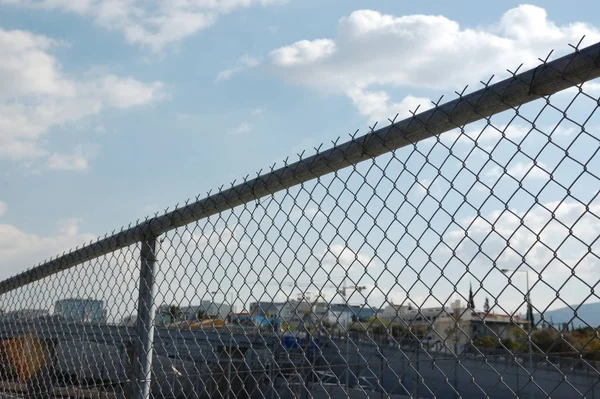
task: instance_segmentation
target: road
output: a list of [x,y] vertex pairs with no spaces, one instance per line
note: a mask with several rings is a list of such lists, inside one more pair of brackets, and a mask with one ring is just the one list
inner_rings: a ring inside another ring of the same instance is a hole
[[[457,393],[464,398],[515,398],[517,391],[519,397],[529,397],[532,389],[538,398],[546,397],[571,399],[585,397],[600,397],[599,373],[595,370],[589,374],[571,372],[565,375],[557,371],[539,368],[527,371],[522,367],[509,363],[509,358],[503,361],[495,359],[461,358],[459,362],[449,355],[420,351],[418,358],[416,351],[387,347],[378,349],[375,345],[364,344],[355,349],[348,358],[353,366],[352,373],[375,380],[378,375],[382,375],[379,384],[388,393],[419,396],[425,398],[437,398],[448,399],[458,397]],[[334,347],[325,349],[330,364],[344,364],[345,343],[333,341]],[[345,380],[345,366],[333,368],[340,377],[341,381]],[[534,383],[529,381],[530,377],[532,373]],[[380,367],[384,370],[382,374]]]

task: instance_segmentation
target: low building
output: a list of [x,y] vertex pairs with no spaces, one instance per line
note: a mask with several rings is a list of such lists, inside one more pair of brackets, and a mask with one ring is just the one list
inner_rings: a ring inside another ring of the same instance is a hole
[[254,316],[260,316],[270,318],[272,317],[275,318],[279,317],[281,310],[284,305],[284,302],[277,302],[261,301],[251,303],[249,309],[250,314]]
[[0,321],[29,321],[37,319],[43,318],[49,315],[48,310],[42,309],[22,309],[18,310],[10,311],[0,315]]
[[380,310],[377,314],[378,318],[385,321],[389,323],[397,322],[401,322],[400,315],[408,313],[410,311],[410,307],[406,305],[401,305],[389,304],[388,306]]
[[[297,325],[307,318],[307,316],[314,316],[313,311],[315,307],[313,303],[303,300],[290,300],[283,302],[268,302],[264,301],[260,302],[255,302],[250,304],[250,313],[254,316],[258,316],[268,318],[277,318],[287,325]],[[321,309],[322,313],[324,314],[325,310]]]
[[433,327],[428,334],[428,339],[435,343],[438,348],[443,348],[461,351],[468,350],[472,342],[482,337],[489,336],[503,340],[515,338],[515,332],[521,329],[526,330],[528,321],[520,316],[513,316],[505,314],[499,314],[482,312],[469,309],[461,305],[460,301],[455,301],[452,307],[452,311],[440,315],[433,324]]
[[[231,306],[229,305],[208,300],[202,300],[199,305],[184,306],[164,304],[158,307],[156,314],[156,325],[166,325],[174,322],[189,321],[197,321],[199,317],[223,320],[227,320],[233,312]],[[177,314],[172,314],[174,312]]]
[[404,305],[395,305],[391,304],[377,313],[378,318],[389,323],[398,323],[416,329],[424,328],[426,329],[432,326],[436,319],[442,315],[449,313],[449,309],[441,306],[437,307],[421,308],[414,308]]
[[54,309],[54,315],[65,321],[80,323],[104,323],[106,320],[104,305],[104,301],[93,299],[69,298],[56,301]]
[[348,308],[343,309],[339,309],[335,310],[331,309],[328,311],[327,318],[331,325],[338,325],[345,328],[349,327],[352,324],[354,315]]
[[136,314],[132,314],[127,316],[122,319],[121,320],[119,324],[123,326],[129,327],[133,327],[136,326],[137,320],[137,316]]

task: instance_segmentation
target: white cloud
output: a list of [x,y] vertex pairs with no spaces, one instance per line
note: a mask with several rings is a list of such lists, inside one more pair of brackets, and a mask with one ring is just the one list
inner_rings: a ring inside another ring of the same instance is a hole
[[221,15],[227,14],[241,8],[247,8],[258,4],[264,6],[281,2],[281,0],[178,0],[166,2],[159,0],[43,0],[0,0],[0,3],[47,10],[58,10],[93,19],[96,24],[104,28],[121,32],[125,38],[127,42],[149,48],[154,51],[160,51],[166,46],[176,43],[196,33],[213,25]]
[[114,75],[106,75],[97,82],[97,90],[105,99],[107,105],[115,108],[124,109],[134,106],[146,104],[160,100],[165,96],[163,83],[157,81],[147,84],[134,79],[131,77],[122,78]]
[[508,174],[518,180],[524,179],[524,177],[528,178],[537,179],[549,179],[549,174],[544,170],[548,170],[548,167],[542,163],[538,163],[534,167],[533,162],[529,161],[530,162],[520,162],[512,164],[507,170]]
[[48,159],[48,168],[58,170],[81,171],[86,171],[89,166],[89,159],[95,155],[95,151],[86,150],[81,146],[77,146],[72,154],[56,153],[52,153]]
[[[162,82],[143,83],[130,77],[124,78],[109,74],[98,74],[88,75],[82,78],[70,76],[63,72],[60,62],[49,52],[58,44],[50,38],[19,30],[9,31],[0,29],[0,133],[0,158],[15,160],[47,159],[49,164],[61,169],[65,169],[64,156],[50,154],[43,142],[49,130],[54,127],[76,122],[110,108],[124,109],[157,101],[163,98],[164,93]],[[79,160],[77,169],[81,169],[85,166]]]
[[6,212],[7,208],[6,204],[4,202],[0,201],[0,217]]
[[244,54],[238,61],[238,65],[221,71],[218,74],[216,80],[218,82],[224,81],[230,79],[234,75],[239,73],[245,70],[256,67],[260,64],[260,60],[254,57],[249,56]]
[[313,41],[303,40],[299,41],[291,45],[286,46],[273,50],[270,54],[273,64],[282,67],[290,67],[311,64],[329,57],[335,53],[336,49],[336,45],[334,41],[329,39],[318,39]]
[[71,249],[86,242],[89,242],[96,237],[94,235],[79,232],[80,219],[70,219],[59,222],[56,234],[45,236],[26,232],[13,225],[7,224],[0,224],[0,251],[3,255],[0,259],[0,281],[20,272],[36,264],[45,259],[48,259]]
[[376,262],[369,256],[363,253],[353,250],[342,244],[332,244],[325,250],[318,254],[320,261],[323,265],[325,270],[331,270],[337,266],[338,266],[347,271],[356,267],[365,268],[375,266]]
[[[588,81],[583,84],[582,89],[583,93],[596,98],[600,95],[600,81],[596,80]],[[579,87],[572,87],[559,92],[559,95],[564,94],[570,95],[574,95],[579,91]]]
[[481,148],[488,150],[492,149],[498,141],[504,138],[517,143],[530,132],[531,128],[526,126],[513,123],[507,126],[502,124],[486,124],[476,123],[469,125],[464,129],[464,133],[457,129],[440,134],[440,139],[447,145],[451,145],[455,143],[462,144],[471,144],[476,143]]
[[[579,303],[586,299],[591,291],[578,278],[593,285],[600,277],[600,261],[596,255],[598,247],[596,240],[600,233],[600,206],[596,201],[588,206],[572,201],[548,202],[534,207],[526,213],[517,210],[507,211],[496,211],[458,222],[467,229],[468,237],[463,229],[455,229],[444,235],[443,241],[452,249],[438,253],[442,258],[435,260],[440,264],[444,264],[443,258],[449,259],[454,251],[456,259],[470,264],[470,272],[480,277],[486,274],[495,268],[500,276],[500,268],[514,269],[523,262],[539,273],[544,283],[537,284],[534,293],[538,306],[549,305],[556,297],[556,291],[560,290],[560,298],[568,303]],[[499,296],[506,280],[493,274],[484,283],[485,288]],[[517,306],[522,297],[507,298],[505,302]],[[531,273],[532,280],[537,280],[536,273]],[[574,267],[576,271],[575,278],[571,272]],[[451,267],[459,268],[458,264],[453,263]]]
[[[549,174],[545,171],[550,169],[543,163],[539,162],[534,166],[533,161],[526,161],[522,162],[515,162],[506,168],[506,174],[517,180],[528,179],[549,179]],[[504,173],[500,167],[496,166],[487,171],[485,175],[492,178],[497,178],[503,175]]]
[[393,16],[370,10],[358,10],[339,20],[336,38],[302,40],[273,50],[270,54],[272,67],[283,79],[320,91],[348,95],[362,114],[382,119],[381,113],[390,112],[385,118],[393,117],[397,111],[387,106],[393,102],[382,87],[426,88],[435,89],[456,89],[488,77],[507,68],[515,68],[523,62],[526,68],[534,65],[553,48],[569,51],[568,43],[577,43],[585,33],[587,44],[600,40],[599,28],[580,23],[558,25],[548,19],[544,9],[529,5],[522,5],[506,12],[497,23],[488,28],[462,28],[457,22],[442,16],[422,15]]
[[414,112],[418,107],[418,113],[431,108],[431,102],[429,99],[410,96],[403,98],[400,103],[390,103],[390,97],[385,91],[364,91],[358,88],[348,89],[347,95],[351,98],[354,105],[358,110],[360,114],[369,117],[371,122],[384,121],[389,118],[392,119],[397,115],[399,121],[411,115],[410,112]]
[[246,122],[242,122],[235,128],[234,128],[233,132],[236,134],[241,134],[249,132],[252,128],[252,126],[250,123]]

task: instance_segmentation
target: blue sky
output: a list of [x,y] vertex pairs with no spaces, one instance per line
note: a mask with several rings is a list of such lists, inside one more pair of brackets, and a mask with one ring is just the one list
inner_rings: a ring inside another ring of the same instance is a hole
[[[112,2],[108,0],[0,0],[0,48],[5,47],[7,56],[0,56],[0,87],[0,145],[0,248],[6,248],[9,260],[0,263],[2,277],[87,240],[259,170],[296,154],[355,131],[396,113],[407,116],[407,109],[463,87],[523,63],[529,66],[554,47],[560,55],[569,51],[567,44],[586,33],[588,45],[600,39],[599,6],[593,2],[530,1],[525,8],[512,1],[495,2],[315,1],[274,0],[174,1],[168,7],[159,2]],[[394,39],[394,26],[408,29],[404,39]],[[11,123],[6,115],[21,117]],[[371,34],[374,25],[382,29]]]

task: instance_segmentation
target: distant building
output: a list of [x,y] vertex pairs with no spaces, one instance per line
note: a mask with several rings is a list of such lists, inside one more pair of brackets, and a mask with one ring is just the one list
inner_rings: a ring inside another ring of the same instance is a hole
[[104,301],[101,300],[89,299],[69,298],[56,301],[54,309],[54,315],[65,321],[81,323],[104,323],[106,319],[104,307]]
[[506,314],[498,314],[481,312],[466,308],[459,299],[452,304],[451,310],[445,310],[432,320],[427,322],[426,335],[423,339],[428,341],[436,346],[441,351],[443,347],[453,350],[453,346],[456,345],[456,349],[460,351],[467,349],[470,345],[472,341],[485,336],[491,336],[502,339],[511,339],[515,338],[515,327],[523,329],[527,329],[527,320],[519,316],[513,316]]
[[255,302],[250,304],[250,312],[252,316],[259,316],[269,318],[279,318],[285,325],[292,326],[297,326],[308,323],[318,324],[326,321],[332,324],[348,325],[353,321],[365,321],[373,317],[377,312],[367,305],[330,304],[324,301],[318,301],[314,302],[300,299],[301,300],[290,300],[283,302]]
[[389,323],[397,323],[412,327],[415,329],[422,328],[428,329],[441,315],[445,315],[450,312],[449,308],[441,306],[425,308],[409,308],[409,306],[403,305],[397,305],[391,304],[377,313],[378,318]]
[[259,302],[254,302],[250,304],[249,310],[250,314],[254,316],[271,317],[279,317],[282,309],[285,303],[283,302],[274,302],[263,301]]
[[389,304],[388,306],[382,309],[377,313],[377,317],[390,323],[395,322],[402,322],[401,318],[400,320],[401,315],[409,313],[409,307],[406,305],[401,305]]
[[298,324],[304,321],[306,317],[312,315],[313,311],[313,305],[307,301],[289,300],[284,302],[279,313],[279,317],[288,325],[293,324]]
[[19,309],[21,310],[10,311],[0,315],[0,321],[28,321],[42,318],[48,316],[49,314],[48,310],[42,309]]
[[137,320],[137,316],[136,314],[132,314],[127,316],[122,319],[121,320],[119,324],[123,326],[132,327],[136,325]]
[[184,307],[181,307],[181,311],[184,316],[185,320],[196,320],[199,312],[204,313],[205,317],[209,317],[215,319],[226,320],[234,311],[230,305],[222,303],[218,303],[213,301],[207,300],[202,300],[200,305],[192,305]]
[[171,309],[172,305],[166,304],[162,305],[157,309],[156,316],[156,325],[164,325],[180,321],[197,321],[199,313],[203,313],[203,317],[222,320],[227,320],[229,316],[233,314],[233,309],[229,305],[208,300],[202,300],[199,305],[182,306],[174,305],[178,307],[179,313],[177,316],[177,320],[172,320]]
[[347,307],[342,309],[338,309],[336,310],[330,309],[327,314],[327,320],[333,325],[339,325],[345,328],[351,325],[353,321],[353,313]]

